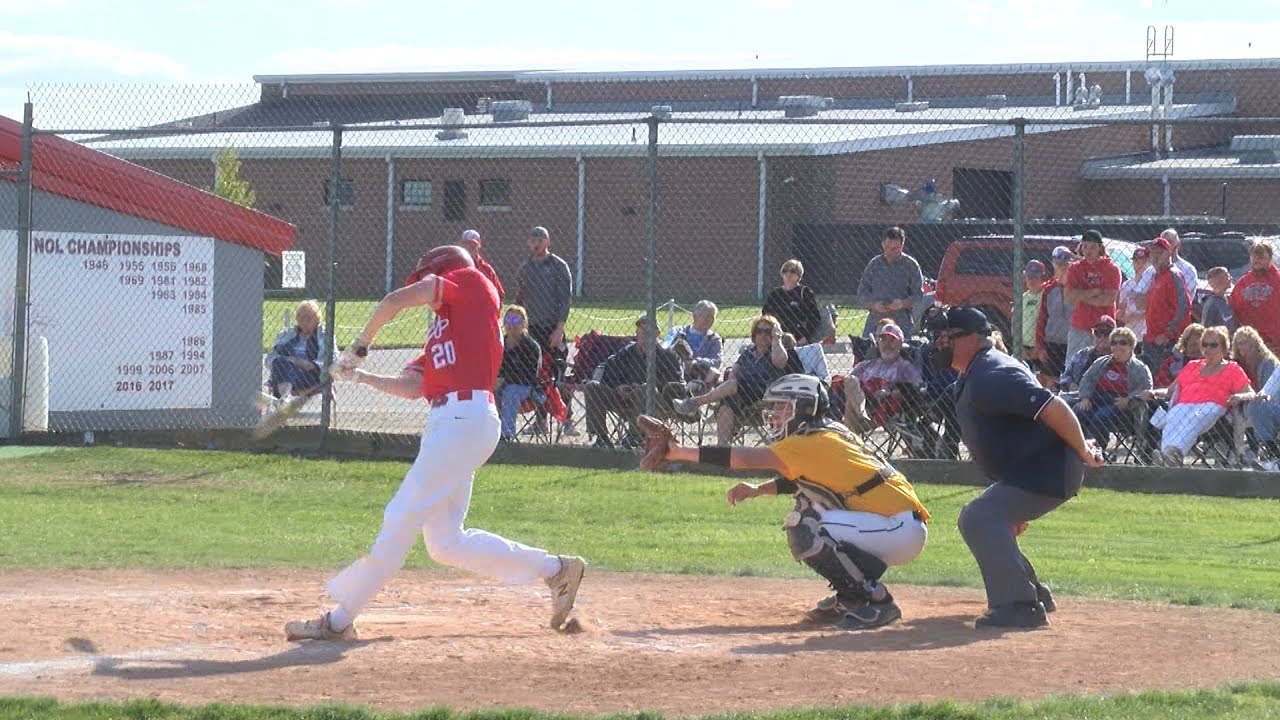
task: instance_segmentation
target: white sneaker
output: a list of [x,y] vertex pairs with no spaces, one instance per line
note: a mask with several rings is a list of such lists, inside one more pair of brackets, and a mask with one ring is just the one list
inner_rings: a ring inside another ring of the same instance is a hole
[[561,563],[561,569],[553,576],[545,579],[552,593],[552,615],[549,627],[558,631],[567,620],[569,615],[573,608],[579,586],[585,573],[587,565],[585,559],[575,556],[568,556],[560,555],[559,559]]
[[576,427],[575,423],[571,418],[563,423],[561,435],[573,437],[580,435],[580,431]]
[[672,406],[675,411],[682,415],[695,415],[698,407],[692,398],[679,398],[672,401]]
[[292,621],[286,623],[285,628],[286,639],[290,641],[308,640],[330,640],[353,641],[358,640],[358,633],[354,623],[339,632],[331,628],[329,612],[316,619]]

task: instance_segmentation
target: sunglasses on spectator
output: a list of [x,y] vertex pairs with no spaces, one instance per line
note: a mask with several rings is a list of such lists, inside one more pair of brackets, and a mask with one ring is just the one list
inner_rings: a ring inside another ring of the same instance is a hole
[[782,271],[782,274],[799,274],[798,270],[793,268],[789,268]]
[[1132,345],[1130,341],[1126,339],[1115,339],[1110,342],[1110,345],[1114,347],[1117,346],[1127,346]]
[[1212,341],[1206,342],[1202,341],[1200,344],[1202,348],[1217,348],[1221,347],[1221,343],[1216,341]]
[[753,329],[753,334],[772,334],[773,331],[771,327],[765,326],[758,326]]
[[504,317],[505,323],[515,325],[522,324],[523,320],[523,317],[517,314],[509,314]]

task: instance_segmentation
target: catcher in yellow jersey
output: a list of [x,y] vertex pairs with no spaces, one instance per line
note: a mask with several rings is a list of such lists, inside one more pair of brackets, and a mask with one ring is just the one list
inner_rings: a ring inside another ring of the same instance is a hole
[[776,380],[765,392],[763,414],[772,442],[768,447],[752,448],[716,446],[686,447],[676,444],[669,428],[653,417],[640,417],[648,449],[640,466],[653,470],[665,462],[696,462],[738,469],[774,470],[781,476],[757,485],[741,482],[730,488],[726,496],[730,505],[762,495],[795,494],[795,509],[786,516],[784,527],[792,555],[828,580],[836,594],[823,599],[805,615],[811,622],[832,623],[848,631],[881,627],[901,618],[901,611],[880,579],[889,566],[905,565],[917,557],[926,543],[929,515],[902,474],[866,450],[861,440],[844,426],[827,418],[828,400],[826,389],[816,377],[791,373]]

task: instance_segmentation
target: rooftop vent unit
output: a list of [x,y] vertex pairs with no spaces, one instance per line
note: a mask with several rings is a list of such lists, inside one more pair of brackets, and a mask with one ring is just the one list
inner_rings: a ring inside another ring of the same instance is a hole
[[[461,108],[445,108],[442,115],[441,125],[462,125],[465,121],[465,111]],[[467,138],[467,133],[460,129],[445,129],[437,132],[436,136],[438,140],[452,140]]]
[[651,113],[654,118],[662,120],[670,119],[672,115],[673,109],[671,105],[656,105],[651,107]]
[[515,122],[527,120],[532,111],[532,102],[527,100],[503,100],[499,101],[493,101],[488,105],[494,122]]
[[895,111],[900,113],[905,112],[917,112],[927,110],[929,109],[929,101],[915,101],[913,102],[900,102],[895,104]]
[[1008,102],[1007,94],[993,94],[985,96],[985,108],[991,110],[1002,109],[1006,107]]
[[808,95],[799,95],[795,96],[780,96],[778,102],[783,109],[786,117],[790,118],[799,117],[809,117],[816,116],[822,110],[830,106],[832,102],[830,98]]
[[493,98],[486,96],[478,98],[476,105],[476,114],[488,114],[491,102],[493,102]]
[[1230,146],[1231,152],[1240,154],[1239,163],[1244,164],[1275,164],[1280,163],[1280,135],[1250,135],[1233,137]]

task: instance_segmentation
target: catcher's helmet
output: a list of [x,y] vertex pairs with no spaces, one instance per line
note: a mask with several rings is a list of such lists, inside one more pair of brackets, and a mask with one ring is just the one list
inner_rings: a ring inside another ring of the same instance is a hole
[[420,258],[415,268],[406,279],[406,285],[410,285],[419,281],[428,274],[442,275],[451,271],[464,268],[474,268],[475,264],[471,256],[464,248],[454,245],[445,245],[432,248]]
[[[772,440],[776,441],[798,431],[801,426],[825,416],[829,408],[829,399],[825,388],[816,376],[794,373],[779,378],[769,386],[763,397],[765,430]],[[789,409],[789,414],[782,416],[783,408]]]

